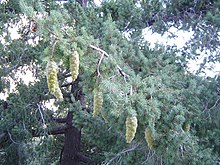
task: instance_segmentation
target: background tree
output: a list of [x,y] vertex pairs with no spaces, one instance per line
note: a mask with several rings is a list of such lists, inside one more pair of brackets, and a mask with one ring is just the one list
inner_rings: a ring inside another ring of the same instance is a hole
[[[60,164],[65,165],[76,164],[177,164],[217,164],[219,160],[219,129],[220,125],[219,116],[219,96],[218,89],[219,79],[205,79],[187,72],[187,59],[195,57],[194,52],[199,49],[212,52],[207,62],[212,61],[218,62],[219,25],[218,20],[220,1],[133,1],[129,0],[103,1],[101,6],[96,6],[93,1],[68,1],[61,5],[58,1],[16,0],[1,4],[1,31],[2,41],[1,45],[0,92],[8,92],[10,78],[16,82],[16,90],[10,93],[6,100],[1,100],[0,117],[0,158],[1,164]],[[151,28],[155,32],[164,33],[173,26],[179,29],[190,30],[194,31],[194,36],[184,48],[179,50],[174,47],[158,45],[153,49],[149,49],[149,43],[143,39],[142,30],[147,27]],[[33,71],[34,82],[27,85],[15,75],[20,71],[25,74],[29,70]],[[11,39],[10,26],[18,25],[20,38],[16,39]],[[54,105],[52,109],[46,106],[48,102]],[[130,33],[130,37],[125,37],[125,33]],[[79,57],[79,71],[78,66],[77,53]]]

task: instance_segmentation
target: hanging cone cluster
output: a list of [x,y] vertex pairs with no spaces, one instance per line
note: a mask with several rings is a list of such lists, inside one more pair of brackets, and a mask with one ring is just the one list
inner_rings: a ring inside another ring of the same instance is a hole
[[49,90],[57,99],[61,99],[62,101],[63,97],[63,96],[58,83],[57,72],[58,74],[58,68],[55,62],[50,60],[49,60],[47,64],[46,70],[47,82]]
[[94,95],[94,106],[93,115],[94,117],[98,115],[101,111],[102,109],[103,99],[102,92],[99,90],[97,90]]
[[69,60],[70,64],[70,68],[72,76],[72,80],[73,82],[77,79],[79,72],[79,55],[77,51],[74,51],[73,54],[72,53]]
[[134,139],[136,131],[138,125],[136,116],[130,116],[132,117],[127,117],[126,120],[126,142],[129,143]]
[[151,150],[154,149],[154,140],[152,132],[150,128],[146,128],[145,133],[145,138],[148,145],[148,146]]

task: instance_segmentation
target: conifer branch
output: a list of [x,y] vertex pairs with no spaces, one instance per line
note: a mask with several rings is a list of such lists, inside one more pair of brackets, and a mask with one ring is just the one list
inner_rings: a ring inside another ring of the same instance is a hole
[[46,125],[45,122],[43,115],[41,111],[41,108],[39,104],[37,102],[38,111],[39,111],[42,122],[43,127],[44,129]]
[[[104,57],[104,56],[109,57],[110,55],[105,51],[93,45],[89,45],[89,47],[98,51],[101,52],[102,55],[98,63],[97,69],[98,75],[99,77],[100,75],[100,70],[99,72],[100,65]],[[123,75],[125,82],[126,80],[126,78],[130,76],[124,72],[118,64],[116,66],[118,70],[121,75],[122,77]]]
[[55,39],[59,40],[59,37],[52,31],[48,28],[47,27],[48,32],[49,32],[54,35]]
[[[63,124],[58,126],[57,126],[53,128],[51,128],[50,131],[49,129],[47,133],[49,134],[47,135],[53,135],[64,134],[67,128],[68,130],[69,126],[65,124]],[[36,131],[38,130],[32,130],[32,136],[35,137],[39,137],[44,135],[41,135],[41,134]]]
[[53,118],[52,120],[58,123],[66,123],[66,120],[68,119],[64,118]]
[[119,72],[121,75],[122,76],[124,77],[125,83],[126,81],[126,77],[128,77],[130,76],[126,74],[119,66],[118,64],[117,67],[117,68]]
[[69,127],[69,126],[65,124],[66,125],[62,125],[52,128],[48,133],[49,135],[53,135],[64,134],[66,129],[70,128]]
[[89,45],[89,47],[98,51],[105,55],[106,57],[110,57],[108,56],[110,55],[103,50],[93,45]]
[[202,112],[208,111],[206,112],[208,115],[207,119],[208,118],[210,117],[210,111],[215,108],[220,104],[219,102],[220,100],[220,96],[216,101],[214,105],[210,108],[208,110],[207,108]]
[[77,157],[81,162],[85,163],[90,164],[94,163],[93,160],[86,156],[80,153],[77,153]]
[[15,144],[21,145],[19,144],[21,143],[16,142],[13,140],[11,135],[9,131],[8,134],[11,141]]
[[73,84],[71,81],[70,83],[67,83],[60,86],[62,87],[67,87]]
[[120,156],[129,152],[131,152],[135,150],[140,146],[144,144],[140,143],[139,143],[134,145],[130,148],[126,149],[125,149],[118,153],[111,159],[107,162],[104,163],[104,165],[109,165],[115,160],[119,158]]
[[104,57],[104,54],[102,54],[100,59],[99,60],[97,67],[97,75],[98,73],[97,77],[100,77],[101,76],[100,71],[100,66],[102,61]]

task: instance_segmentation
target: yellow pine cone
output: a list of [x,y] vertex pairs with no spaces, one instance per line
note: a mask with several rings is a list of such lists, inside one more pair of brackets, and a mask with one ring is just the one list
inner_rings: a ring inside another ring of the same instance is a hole
[[55,62],[53,61],[48,61],[46,69],[47,82],[49,90],[52,94],[54,94],[55,97],[62,100],[63,98],[62,92],[61,91],[59,87],[58,78],[57,79],[58,68]]
[[51,93],[54,93],[56,89],[58,84],[57,73],[57,66],[55,62],[53,61],[48,61],[46,69],[47,82],[49,90]]
[[55,97],[60,100],[63,100],[63,95],[59,87],[55,90],[54,95]]
[[93,116],[95,117],[96,116],[100,113],[102,109],[103,99],[102,92],[101,92],[98,90],[97,90],[94,95],[94,105]]
[[183,130],[186,132],[189,132],[190,128],[190,123],[189,122],[185,122],[183,126]]
[[138,125],[136,116],[130,116],[132,117],[127,117],[126,120],[126,142],[129,143],[134,139],[136,131]]
[[145,133],[145,138],[148,145],[148,146],[151,150],[154,149],[154,144],[155,146],[154,141],[154,140],[151,129],[150,128],[146,128]]
[[70,61],[69,59],[70,64],[70,68],[72,76],[72,81],[75,81],[77,79],[79,72],[79,55],[77,51],[74,51],[72,55],[70,57]]

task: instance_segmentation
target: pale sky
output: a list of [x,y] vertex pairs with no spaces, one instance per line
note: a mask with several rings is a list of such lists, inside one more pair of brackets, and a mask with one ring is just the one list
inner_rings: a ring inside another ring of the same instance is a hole
[[[183,30],[178,31],[178,30],[172,27],[173,28],[170,28],[168,33],[165,33],[164,36],[159,35],[161,34],[156,33],[152,33],[152,31],[147,29],[143,30],[143,35],[145,39],[149,42],[150,42],[150,47],[153,48],[155,44],[156,43],[166,45],[176,45],[178,49],[179,48],[182,48],[186,43],[186,42],[190,40],[193,34],[193,32],[191,31],[181,31]],[[202,52],[198,51],[197,50],[198,55],[199,53],[200,55],[197,60],[189,60],[188,66],[190,72],[195,73],[199,69],[200,65],[203,61],[206,56]],[[217,63],[213,64],[206,64],[207,68],[212,68],[211,70],[207,69],[204,69],[204,73],[200,75],[202,76],[207,77],[215,77],[218,72],[219,74],[220,70],[220,65],[218,61]],[[174,34],[179,37],[173,38],[168,38],[169,32],[170,32],[174,33]]]

